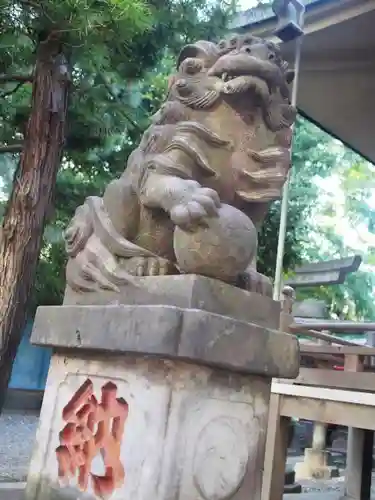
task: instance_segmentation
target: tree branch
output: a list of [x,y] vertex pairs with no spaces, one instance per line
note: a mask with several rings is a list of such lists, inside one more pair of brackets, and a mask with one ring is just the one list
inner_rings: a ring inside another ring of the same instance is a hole
[[12,145],[5,145],[1,146],[0,144],[0,154],[9,153],[18,153],[22,151],[23,147],[23,145],[21,144],[14,144]]
[[36,11],[41,10],[42,14],[47,18],[47,20],[53,24],[55,24],[53,20],[51,18],[46,11],[45,7],[47,6],[43,5],[41,0],[35,0],[37,1],[31,0],[15,0],[22,5],[36,10]]
[[107,91],[115,101],[119,104],[120,108],[119,111],[126,120],[136,129],[140,131],[141,131],[141,129],[137,123],[123,110],[124,103],[121,100],[112,89],[110,85],[108,83],[104,75],[98,70],[98,75],[102,81],[103,84]]
[[18,0],[19,2],[20,3],[28,7],[31,7],[37,10],[41,8],[41,6],[38,2],[31,0]]
[[0,74],[0,84],[16,82],[21,83],[31,83],[33,80],[33,76],[32,74],[24,75],[14,75]]
[[4,92],[0,94],[0,98],[3,98],[12,94],[16,92],[20,87],[24,85],[25,82],[19,82],[12,90],[5,92]]

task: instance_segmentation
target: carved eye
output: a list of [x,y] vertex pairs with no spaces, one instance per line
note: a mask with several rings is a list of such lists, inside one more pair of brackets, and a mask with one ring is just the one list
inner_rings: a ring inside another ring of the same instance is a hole
[[226,48],[226,44],[225,40],[221,40],[218,45],[218,47],[221,51],[222,50]]
[[188,84],[187,80],[183,79],[178,79],[176,83],[177,92],[178,92],[180,96],[186,96],[190,94],[191,92],[190,88]]
[[243,50],[245,50],[245,52],[250,54],[252,51],[250,47],[247,47]]
[[187,85],[187,81],[184,79],[178,79],[176,82],[176,86],[180,88],[183,87],[185,87]]
[[271,61],[275,60],[276,57],[275,54],[271,53],[268,55],[268,59]]
[[237,38],[232,38],[231,40],[230,38],[229,44],[232,46],[236,46],[237,42]]

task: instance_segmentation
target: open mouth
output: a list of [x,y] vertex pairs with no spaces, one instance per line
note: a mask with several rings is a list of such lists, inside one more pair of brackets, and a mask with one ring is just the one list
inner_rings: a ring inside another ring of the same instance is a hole
[[214,76],[220,78],[223,82],[227,82],[235,79],[239,77],[253,76],[257,76],[258,75],[253,75],[253,72],[244,70],[245,71],[233,71],[227,70],[229,71],[224,71],[221,73],[217,72]]
[[269,61],[261,60],[255,57],[243,54],[238,55],[231,55],[223,56],[216,62],[212,68],[208,70],[208,76],[215,76],[225,82],[229,81],[240,76],[248,76],[260,78],[270,83],[279,77],[280,69]]
[[227,82],[232,80],[238,77],[236,76],[238,75],[232,75],[226,72],[223,72],[220,77],[223,82]]
[[257,95],[266,101],[269,97],[271,90],[268,82],[263,79],[256,76],[253,76],[246,74],[237,75],[232,73],[224,72],[217,78],[220,78],[221,86],[221,92],[226,95],[241,94],[247,92],[251,92]]

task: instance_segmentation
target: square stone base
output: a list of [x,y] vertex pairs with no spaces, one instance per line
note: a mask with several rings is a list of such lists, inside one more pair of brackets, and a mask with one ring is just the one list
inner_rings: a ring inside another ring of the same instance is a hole
[[38,432],[36,449],[31,463],[26,494],[26,500],[90,499],[109,498],[113,500],[260,500],[262,470],[271,379],[233,373],[183,362],[121,356],[89,355],[82,353],[79,359],[71,350],[71,355],[54,354],[51,363]]
[[281,309],[280,302],[253,292],[246,291],[218,280],[198,275],[183,275],[144,277],[134,278],[135,286],[131,284],[121,287],[120,292],[107,291],[79,293],[67,287],[64,300],[64,305],[90,305],[124,305],[133,306],[165,305],[188,309],[195,309],[227,316],[277,330],[279,326]]
[[31,341],[54,349],[42,410],[35,454],[30,467],[26,500],[88,499],[143,500],[260,500],[271,377],[296,377],[299,365],[299,350],[297,337],[278,331],[280,303],[209,278],[187,275],[141,278],[117,293],[103,292],[78,294],[68,289],[63,306],[38,308]]
[[328,452],[324,450],[317,450],[309,448],[305,448],[304,461],[296,464],[295,469],[295,474],[296,480],[304,480],[313,479],[326,480],[334,477],[338,477],[339,473],[338,469],[335,467],[328,466]]

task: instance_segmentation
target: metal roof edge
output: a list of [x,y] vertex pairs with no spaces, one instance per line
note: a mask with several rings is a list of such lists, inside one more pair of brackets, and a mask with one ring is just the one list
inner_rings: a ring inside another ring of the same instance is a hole
[[[271,8],[273,7],[263,5],[240,12],[229,26],[229,30],[232,31],[238,30],[239,31],[245,30],[252,26],[261,26],[271,21],[276,21],[276,16]],[[340,0],[306,0],[305,4],[306,12],[308,12],[322,5],[330,3],[338,3]]]
[[360,156],[363,160],[367,161],[372,164],[375,162],[356,148],[352,147],[349,143],[341,138],[335,133],[327,127],[313,118],[307,113],[303,111],[299,106],[298,109],[298,114],[323,131],[329,135],[333,138],[339,141],[346,147],[352,151]]

